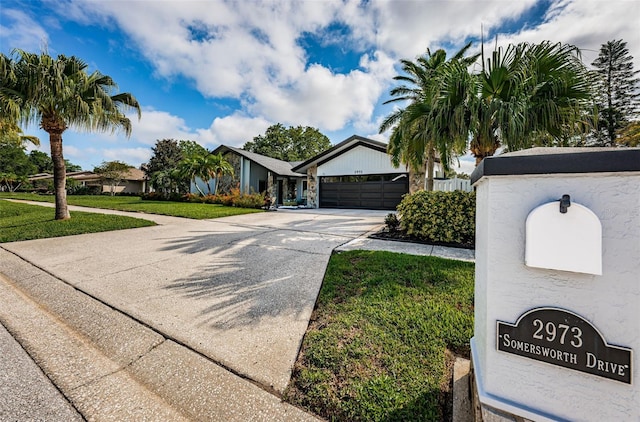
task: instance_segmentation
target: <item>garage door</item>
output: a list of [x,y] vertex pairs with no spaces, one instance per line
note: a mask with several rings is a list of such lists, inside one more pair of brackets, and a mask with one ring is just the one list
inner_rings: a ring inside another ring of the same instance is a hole
[[372,175],[352,176],[320,177],[320,208],[351,208],[374,209],[393,210],[400,202],[404,194],[408,193],[408,178],[406,174],[395,174],[391,175]]

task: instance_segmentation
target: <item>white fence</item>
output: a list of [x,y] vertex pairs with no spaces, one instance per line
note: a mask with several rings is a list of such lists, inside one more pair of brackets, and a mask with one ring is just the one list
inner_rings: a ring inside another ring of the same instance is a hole
[[455,178],[451,179],[440,179],[434,180],[434,191],[445,191],[449,192],[459,190],[470,192],[473,190],[471,183],[469,179],[464,179]]

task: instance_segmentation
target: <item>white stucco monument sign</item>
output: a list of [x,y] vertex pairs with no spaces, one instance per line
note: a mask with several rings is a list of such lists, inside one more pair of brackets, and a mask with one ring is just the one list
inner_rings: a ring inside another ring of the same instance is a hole
[[637,357],[640,350],[640,148],[535,148],[485,159],[471,176],[477,193],[476,234],[475,327],[471,342],[474,384],[483,421],[640,421],[640,375]]

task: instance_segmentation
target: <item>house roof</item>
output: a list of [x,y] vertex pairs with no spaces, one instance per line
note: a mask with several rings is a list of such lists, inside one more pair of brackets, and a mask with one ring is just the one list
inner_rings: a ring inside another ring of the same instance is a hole
[[[93,175],[94,173],[90,171],[77,171],[73,172],[67,172],[66,175],[67,178],[72,178],[77,179],[87,175]],[[54,175],[49,173],[39,173],[29,177],[30,181],[40,180],[53,179]]]
[[308,168],[314,165],[323,163],[355,147],[360,145],[382,152],[386,153],[387,149],[387,144],[385,143],[356,135],[352,135],[352,136],[337,144],[331,148],[318,155],[307,160],[293,167],[293,171],[306,172]]
[[212,152],[216,154],[230,151],[234,152],[260,165],[270,171],[280,176],[297,177],[306,177],[306,174],[298,173],[293,171],[292,168],[295,163],[292,163],[251,152],[239,148],[221,145]]
[[[80,181],[96,181],[102,179],[99,175],[93,172],[89,171],[80,171],[76,172],[67,172],[65,177]],[[124,176],[122,180],[137,181],[141,181],[146,180],[145,173],[141,170],[134,168],[130,168]],[[54,176],[51,174],[45,173],[42,173],[29,177],[29,181],[42,180],[53,179]]]

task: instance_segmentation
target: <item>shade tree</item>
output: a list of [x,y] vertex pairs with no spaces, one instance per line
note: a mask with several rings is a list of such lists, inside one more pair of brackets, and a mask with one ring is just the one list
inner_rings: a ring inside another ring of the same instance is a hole
[[248,151],[289,162],[296,161],[303,161],[313,157],[328,149],[332,146],[328,137],[315,128],[311,127],[294,126],[286,127],[279,123],[271,126],[266,130],[264,135],[259,135],[253,138],[253,140],[244,144],[242,148]]

